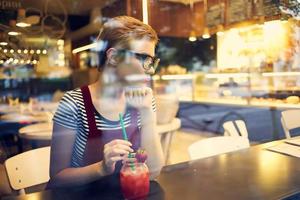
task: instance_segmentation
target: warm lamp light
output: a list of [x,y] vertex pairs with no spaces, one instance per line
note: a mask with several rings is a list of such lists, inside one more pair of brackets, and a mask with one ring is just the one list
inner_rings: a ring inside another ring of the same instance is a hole
[[9,22],[10,28],[10,32],[9,30],[8,35],[13,36],[17,36],[21,34],[20,32],[16,30],[16,21],[14,20],[10,20]]
[[195,31],[191,31],[188,39],[189,39],[189,41],[193,42],[197,40],[197,39]]
[[14,31],[10,31],[9,30],[8,35],[13,36],[17,36],[21,34],[22,33]]
[[75,54],[89,49],[96,48],[97,47],[97,43],[93,43],[83,46],[80,47],[72,50],[72,53]]
[[224,35],[224,29],[223,25],[218,25],[217,28],[217,35],[220,36]]
[[143,22],[146,24],[148,24],[148,0],[142,0],[142,14]]
[[26,20],[25,13],[26,13],[25,9],[19,9],[18,11],[18,15],[17,19],[16,26],[23,28],[31,26],[31,24],[27,23]]
[[204,30],[202,37],[205,39],[211,38],[210,37],[209,28],[208,30],[207,26]]
[[0,45],[3,46],[7,46],[9,44],[6,42],[0,42]]
[[18,22],[17,21],[16,26],[23,28],[25,28],[31,26],[31,25],[25,22]]
[[7,46],[8,44],[8,43],[7,40],[8,42],[7,35],[3,32],[1,32],[0,35],[0,46]]

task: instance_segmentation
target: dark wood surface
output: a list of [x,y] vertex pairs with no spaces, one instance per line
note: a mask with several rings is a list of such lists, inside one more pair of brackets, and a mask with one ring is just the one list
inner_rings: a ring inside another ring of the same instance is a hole
[[[298,158],[285,155],[269,151],[263,148],[277,144],[280,142],[273,142],[252,147],[248,149],[199,160],[181,163],[164,167],[163,171],[156,182],[151,182],[151,190],[148,199],[192,200],[197,199],[213,200],[216,199],[239,199],[246,200],[251,199],[255,200],[260,199],[265,200],[272,199],[282,199],[297,193],[300,191],[300,159]],[[120,192],[117,175],[109,180],[98,181],[83,187],[71,189],[50,190],[31,194],[20,197],[13,197],[3,198],[6,200],[26,200],[33,199],[37,200],[42,199],[52,200],[79,199],[122,199]]]
[[296,193],[300,191],[300,159],[298,158],[285,155],[265,150],[266,147],[278,144],[279,142],[272,142],[261,145],[258,145],[247,149],[201,160],[193,161],[165,167],[163,172],[159,177],[158,181],[165,191],[166,199],[206,199],[210,200],[217,199],[240,199],[245,200],[252,199],[254,200],[261,199],[265,200],[270,199],[280,199]]

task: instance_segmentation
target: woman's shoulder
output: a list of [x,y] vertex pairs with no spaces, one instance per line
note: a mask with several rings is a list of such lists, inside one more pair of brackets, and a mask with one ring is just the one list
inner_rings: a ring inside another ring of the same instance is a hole
[[78,105],[82,104],[83,98],[82,99],[82,94],[80,88],[75,88],[77,89],[70,90],[65,92],[65,93],[60,101],[60,107],[66,107],[72,108],[77,110],[78,109]]
[[80,88],[76,88],[65,92],[66,97],[67,96],[70,96],[74,98],[74,96],[82,96],[81,89]]
[[79,88],[75,88],[75,89],[67,91],[65,93],[62,99],[62,100],[66,100],[73,101],[75,103],[79,102],[77,101],[82,101],[82,96],[81,89]]

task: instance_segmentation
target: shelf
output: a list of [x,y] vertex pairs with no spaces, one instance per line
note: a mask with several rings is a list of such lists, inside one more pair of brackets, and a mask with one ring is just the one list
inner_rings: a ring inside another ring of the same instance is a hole
[[159,75],[152,76],[152,80],[161,80],[159,79],[164,80],[192,80],[196,78],[197,74],[180,74],[176,75],[163,75],[159,76]]

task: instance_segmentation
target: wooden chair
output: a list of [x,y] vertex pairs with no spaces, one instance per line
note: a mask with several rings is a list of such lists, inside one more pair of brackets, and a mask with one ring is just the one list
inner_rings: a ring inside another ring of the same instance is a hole
[[230,121],[224,122],[222,126],[223,126],[224,132],[224,136],[240,136],[248,138],[248,133],[246,125],[244,121],[242,120],[233,120],[235,121]]
[[203,139],[191,144],[188,148],[188,152],[190,157],[192,160],[204,158],[234,151],[242,149],[247,148],[250,146],[248,138],[239,136],[220,136],[218,137],[214,137]]
[[157,125],[157,131],[160,136],[161,142],[162,147],[165,159],[165,163],[167,164],[169,159],[170,143],[171,144],[173,136],[176,131],[180,129],[181,125],[181,121],[179,118],[175,118],[169,123],[165,124],[161,124]]
[[291,138],[290,130],[293,129],[300,127],[300,109],[294,109],[292,110],[286,110],[281,112],[281,123],[285,133],[286,138]]
[[2,164],[0,164],[0,181],[1,179],[0,184],[0,200],[2,196],[12,195],[13,194],[13,190],[10,185],[9,182],[7,175],[7,173],[4,165]]
[[10,158],[5,161],[5,166],[7,173],[10,185],[15,190],[19,190],[19,194],[25,194],[25,190],[23,189],[33,186],[48,182],[50,178],[49,172],[50,164],[50,147],[44,147],[25,152],[17,155]]

